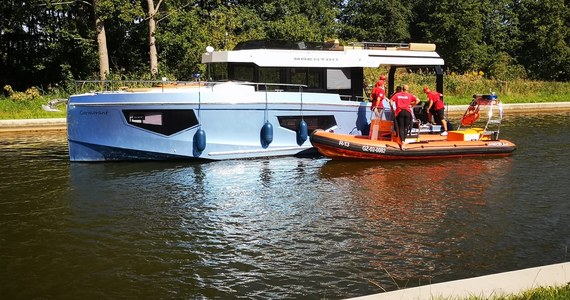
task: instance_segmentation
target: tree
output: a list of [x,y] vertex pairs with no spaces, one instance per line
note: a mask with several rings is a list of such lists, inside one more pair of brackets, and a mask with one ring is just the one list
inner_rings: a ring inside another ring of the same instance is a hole
[[503,80],[511,80],[515,78],[526,78],[526,73],[524,68],[517,60],[514,56],[515,49],[519,47],[520,43],[519,36],[518,18],[513,10],[516,0],[495,0],[482,7],[482,11],[486,18],[483,24],[483,42],[488,45],[487,50],[486,61],[482,61],[482,68],[488,76]]
[[155,33],[156,29],[156,23],[155,16],[163,0],[159,0],[158,4],[155,7],[153,0],[147,0],[148,7],[149,29],[149,44],[150,48],[149,52],[150,56],[150,68],[152,77],[156,77],[158,70],[158,57],[157,53]]
[[282,39],[312,41],[322,41],[337,37],[338,31],[337,21],[340,11],[340,1],[336,0],[271,0],[269,1],[263,1],[261,4],[257,1],[237,1],[242,5],[255,11],[262,23],[260,27],[268,39]]
[[[113,62],[114,69],[118,70],[127,69],[126,61],[129,61],[133,54],[137,54],[137,52],[131,53],[132,46],[128,43],[135,41],[135,45],[138,45],[139,41],[143,41],[137,30],[141,23],[144,15],[140,2],[133,0],[93,0],[94,13],[94,17],[96,21],[96,36],[97,40],[100,65],[100,79],[105,79],[110,72],[111,68],[110,62]],[[114,29],[109,33],[105,32],[108,27]]]
[[157,42],[161,47],[158,53],[160,64],[161,73],[170,79],[187,80],[191,79],[193,73],[202,73],[199,64],[201,59],[201,55],[208,44],[209,33],[208,26],[202,16],[203,10],[198,6],[192,6],[184,7],[184,5],[175,1],[167,1],[163,3],[163,13],[169,16],[161,22],[161,31],[155,33]]
[[409,22],[412,16],[411,7],[398,0],[363,0],[361,1],[347,1],[340,16],[340,20],[342,24],[341,37],[347,40],[371,41],[388,42],[401,42],[410,40]]
[[[218,49],[232,49],[238,42],[254,39],[274,39],[320,41],[336,38],[347,40],[394,42],[435,42],[439,53],[445,58],[448,70],[462,72],[480,70],[496,78],[507,79],[527,74],[534,79],[568,81],[570,77],[570,25],[570,12],[565,0],[480,0],[270,0],[266,1],[246,0],[67,0],[33,0],[27,1],[3,0],[0,4],[0,84],[12,84],[15,89],[24,89],[33,85],[47,87],[80,78],[131,76],[138,78],[155,77],[159,74],[179,79],[191,79],[193,73],[203,73],[205,68],[201,63],[201,56],[207,45]],[[148,70],[150,56],[150,76]]]
[[23,89],[33,86],[48,88],[70,79],[85,76],[92,67],[96,66],[93,35],[94,27],[92,21],[92,7],[89,2],[84,3],[76,1],[72,2],[68,1],[61,2],[44,0],[26,1],[25,2],[9,0],[0,2],[0,9],[3,13],[0,22],[0,81],[3,85],[7,84],[11,85],[16,89]]
[[514,50],[518,48],[519,43],[518,30],[518,16],[512,11],[517,0],[498,0],[492,1],[485,0],[476,2],[452,1],[415,1],[414,12],[417,21],[412,30],[415,39],[436,43],[440,52],[446,60],[446,64],[450,70],[462,72],[483,70],[487,75],[504,79],[511,79],[513,75],[524,76],[524,71],[515,57]]
[[491,0],[485,0],[481,1],[475,0],[445,0],[437,1],[433,0],[426,8],[430,10],[424,12],[427,17],[422,20],[420,26],[425,35],[426,40],[435,43],[438,47],[440,53],[446,60],[446,66],[453,71],[463,72],[475,70],[482,70],[488,61],[489,50],[490,46],[484,41],[486,16],[484,10],[488,7]]
[[204,73],[205,68],[201,63],[201,56],[207,46],[211,46],[217,49],[231,49],[238,43],[244,40],[257,39],[262,39],[266,37],[263,29],[263,25],[255,10],[244,6],[232,5],[214,5],[208,6],[205,2],[194,5],[184,5],[175,1],[168,1],[163,4],[163,13],[169,17],[162,20],[161,26],[162,30],[157,35],[158,44],[161,45],[159,54],[164,71],[179,80],[190,80],[194,73]]
[[520,35],[517,37],[522,41],[515,55],[519,57],[521,63],[525,66],[531,78],[538,79],[565,81],[570,81],[570,8],[566,5],[564,0],[545,0],[540,2],[529,0],[521,0],[515,8],[520,24]]
[[98,47],[99,67],[99,76],[100,80],[105,80],[110,72],[109,67],[109,62],[107,46],[107,41],[105,29],[105,22],[102,16],[98,12],[98,8],[101,4],[100,0],[93,0],[93,7],[95,19],[95,25],[96,39]]

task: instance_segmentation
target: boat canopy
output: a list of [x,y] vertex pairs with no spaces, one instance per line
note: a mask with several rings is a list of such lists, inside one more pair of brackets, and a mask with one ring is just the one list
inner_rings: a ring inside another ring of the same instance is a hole
[[412,43],[404,44],[365,42],[353,43],[347,46],[340,46],[337,42],[321,43],[268,41],[249,41],[238,44],[232,51],[217,51],[202,54],[202,63],[252,63],[260,67],[298,67],[321,68],[335,68],[366,67],[375,68],[381,66],[444,66],[444,61],[435,50],[435,44]]
[[[208,64],[208,79],[211,80],[214,73],[214,80],[224,80],[294,84],[301,84],[307,86],[306,91],[316,92],[337,93],[344,99],[360,101],[364,99],[363,89],[364,81],[364,68],[377,68],[383,66],[389,68],[387,86],[390,95],[394,92],[396,68],[408,68],[423,67],[434,68],[436,75],[436,90],[443,94],[443,69],[444,61],[437,52],[435,44],[415,43],[404,44],[400,43],[356,42],[345,46],[339,44],[338,40],[323,43],[313,42],[302,42],[256,40],[239,43],[233,50],[214,51],[210,46],[207,53],[202,54],[202,63]],[[285,86],[284,90],[291,89]],[[210,66],[214,67],[213,73]]]

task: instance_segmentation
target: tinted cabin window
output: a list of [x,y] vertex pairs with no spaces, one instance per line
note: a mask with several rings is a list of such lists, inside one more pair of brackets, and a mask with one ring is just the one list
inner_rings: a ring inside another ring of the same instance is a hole
[[231,77],[231,80],[244,81],[254,82],[255,81],[254,74],[254,67],[250,65],[234,65],[232,69],[233,73]]
[[309,90],[323,90],[324,88],[322,82],[322,69],[318,68],[290,68],[289,71],[290,83],[295,84],[299,84],[306,85]]
[[193,110],[124,110],[123,113],[127,122],[132,125],[137,127],[168,136],[198,125],[198,120]]
[[277,68],[260,68],[259,71],[259,76],[260,80],[258,81],[265,83],[282,83],[281,81],[280,70]]
[[[259,82],[264,83],[283,83],[283,80],[281,78],[281,70],[278,68],[259,68]],[[271,85],[266,88],[269,90],[281,89],[283,88],[275,85]],[[259,87],[263,89],[266,87],[261,87]]]
[[322,129],[326,130],[331,128],[337,125],[335,118],[331,115],[319,116],[312,116],[308,115],[303,117],[299,116],[278,116],[279,126],[289,129],[293,131],[297,131],[299,122],[302,118],[307,124],[309,133],[317,129]]
[[322,71],[320,69],[316,69],[310,68],[312,69],[308,69],[306,86],[307,85],[309,89],[317,89],[322,88],[321,79],[322,75]]
[[307,74],[306,68],[291,68],[290,71],[290,83],[293,84],[306,84],[306,80]]
[[208,66],[208,70],[212,73],[210,75],[212,80],[217,81],[226,81],[229,79],[228,74],[228,65],[225,63],[213,63]]

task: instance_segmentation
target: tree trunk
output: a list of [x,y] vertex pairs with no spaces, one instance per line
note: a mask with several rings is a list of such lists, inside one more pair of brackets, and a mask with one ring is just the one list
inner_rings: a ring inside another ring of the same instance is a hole
[[105,26],[104,22],[105,21],[96,16],[96,38],[98,45],[99,60],[100,72],[100,80],[106,80],[109,73],[109,63],[107,47],[106,39]]
[[154,5],[153,0],[147,0],[148,5],[149,23],[149,43],[150,51],[149,49],[150,59],[150,63],[151,75],[153,78],[157,76],[158,72],[158,64],[156,44],[155,36],[156,28],[156,24],[155,15],[160,5],[161,1],[157,4],[156,9]]

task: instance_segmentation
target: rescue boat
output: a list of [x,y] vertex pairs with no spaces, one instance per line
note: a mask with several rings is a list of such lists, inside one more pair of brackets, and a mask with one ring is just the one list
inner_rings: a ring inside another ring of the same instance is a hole
[[[426,124],[418,124],[416,128],[411,128],[408,137],[405,141],[401,141],[393,127],[393,121],[376,119],[372,121],[369,135],[358,135],[338,134],[330,131],[320,130],[313,131],[310,138],[312,145],[323,155],[332,159],[402,160],[409,160],[443,158],[452,158],[486,156],[510,156],[517,146],[509,140],[499,139],[500,126],[503,115],[502,104],[494,93],[489,95],[474,95],[471,103],[464,114],[457,130],[449,131],[447,136],[443,136],[438,133],[423,133],[422,126],[430,126]],[[480,116],[487,116],[486,120],[481,120]]]

